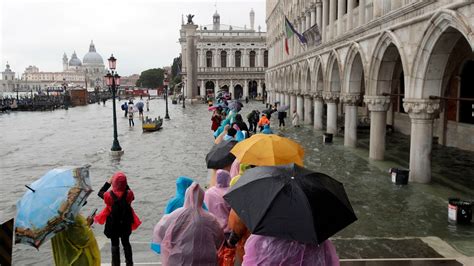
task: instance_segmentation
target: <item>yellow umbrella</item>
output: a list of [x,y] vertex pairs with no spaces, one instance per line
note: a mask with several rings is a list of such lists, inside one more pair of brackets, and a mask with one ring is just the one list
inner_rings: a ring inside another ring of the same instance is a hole
[[303,166],[304,149],[297,143],[290,139],[273,134],[257,134],[236,144],[231,151],[240,162],[241,163],[259,166],[270,166],[294,163]]

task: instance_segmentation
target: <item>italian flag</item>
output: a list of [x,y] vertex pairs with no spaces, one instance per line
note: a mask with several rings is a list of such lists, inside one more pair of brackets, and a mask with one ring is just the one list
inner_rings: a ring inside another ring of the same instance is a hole
[[287,18],[285,15],[285,50],[288,55],[289,55],[288,39],[292,37],[292,36],[296,34],[300,42],[300,43],[304,44],[308,43],[307,42],[306,38],[295,30],[293,26]]

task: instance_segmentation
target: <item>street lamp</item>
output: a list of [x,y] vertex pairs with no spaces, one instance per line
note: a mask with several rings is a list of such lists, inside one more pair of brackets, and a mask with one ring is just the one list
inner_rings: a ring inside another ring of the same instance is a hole
[[123,152],[118,140],[117,128],[116,113],[116,108],[115,97],[116,87],[121,85],[120,84],[120,76],[115,72],[116,66],[116,58],[114,58],[113,53],[109,59],[108,58],[109,67],[110,71],[105,75],[106,83],[112,91],[113,109],[113,115],[114,137],[113,144],[111,150],[111,151],[120,154]]
[[163,83],[165,87],[165,94],[166,108],[165,119],[170,119],[168,111],[168,83],[169,85],[168,74],[166,70],[164,72],[164,78]]

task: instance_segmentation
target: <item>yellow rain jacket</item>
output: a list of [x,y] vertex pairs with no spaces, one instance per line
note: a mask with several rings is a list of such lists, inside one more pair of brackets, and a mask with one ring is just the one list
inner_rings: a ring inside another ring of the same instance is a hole
[[101,264],[99,248],[93,233],[87,224],[85,218],[80,215],[77,215],[74,224],[67,229],[58,233],[51,239],[54,261],[57,266],[71,266],[75,265],[80,266],[85,265],[100,266]]

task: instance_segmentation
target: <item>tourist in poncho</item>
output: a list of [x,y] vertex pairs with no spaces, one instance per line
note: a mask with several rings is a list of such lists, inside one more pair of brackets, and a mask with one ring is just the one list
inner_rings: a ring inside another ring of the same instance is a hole
[[223,196],[227,191],[229,187],[230,175],[228,171],[220,169],[221,170],[217,170],[216,181],[216,185],[208,189],[205,193],[204,197],[204,201],[210,212],[216,217],[224,232],[228,231],[227,224],[230,210],[230,206],[223,198]]
[[184,206],[163,217],[154,228],[153,237],[153,242],[161,245],[161,257],[163,265],[216,265],[217,261],[217,251],[222,244],[224,239],[224,235],[220,225],[216,218],[211,214],[202,209],[204,192],[197,183],[194,183],[186,190]]
[[52,248],[55,265],[60,266],[68,265],[75,266],[89,265],[90,266],[100,266],[101,262],[100,251],[93,233],[87,224],[85,218],[78,214],[75,219],[74,224],[70,225],[67,229],[56,234],[51,240]]
[[307,244],[296,241],[267,236],[255,235],[252,234],[247,240],[245,244],[245,254],[243,258],[243,265],[289,265],[312,266],[339,266],[339,260],[335,248],[329,239],[319,245],[315,244]]
[[[132,231],[137,229],[141,222],[131,206],[131,203],[134,199],[134,192],[128,187],[126,177],[123,172],[116,172],[109,181],[104,184],[98,194],[104,200],[106,207],[95,217],[94,221],[100,224],[105,224],[104,234],[111,240],[112,262],[112,266],[120,265],[120,257],[119,240],[121,240],[127,265],[133,265],[133,260],[132,249],[129,240],[130,235]],[[112,185],[112,191],[107,191],[110,187]]]

